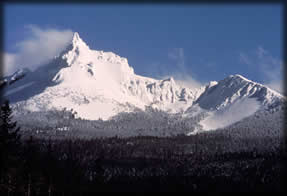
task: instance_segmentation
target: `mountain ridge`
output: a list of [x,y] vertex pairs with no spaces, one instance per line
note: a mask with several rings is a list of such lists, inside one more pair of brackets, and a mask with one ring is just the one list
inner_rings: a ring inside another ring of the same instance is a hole
[[74,33],[71,42],[63,52],[54,58],[47,64],[40,67],[36,70],[27,74],[12,85],[8,85],[5,89],[4,97],[9,98],[18,112],[25,111],[36,111],[56,109],[60,110],[64,108],[71,109],[77,112],[77,117],[93,120],[100,118],[105,120],[121,112],[128,112],[139,109],[144,111],[146,107],[150,107],[170,113],[187,113],[194,110],[189,108],[200,106],[199,107],[207,111],[220,110],[224,110],[239,101],[255,98],[260,103],[261,107],[275,107],[281,104],[285,98],[283,95],[261,84],[252,81],[238,74],[231,75],[220,81],[213,81],[208,84],[201,87],[192,89],[180,85],[171,77],[163,80],[159,80],[134,74],[134,69],[129,65],[127,59],[110,52],[91,50],[87,44],[81,39],[78,33]]

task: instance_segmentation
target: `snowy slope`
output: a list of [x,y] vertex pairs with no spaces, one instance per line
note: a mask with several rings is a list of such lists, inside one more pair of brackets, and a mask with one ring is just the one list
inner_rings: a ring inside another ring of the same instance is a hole
[[87,44],[75,33],[69,46],[57,57],[53,59],[50,63],[39,68],[34,72],[30,74],[15,85],[7,87],[5,95],[12,101],[18,110],[25,110],[34,111],[65,108],[72,109],[78,113],[78,117],[94,120],[99,118],[106,119],[123,111],[131,111],[137,108],[144,110],[146,106],[150,106],[171,112],[183,111],[187,104],[192,104],[198,95],[196,90],[184,88],[176,84],[173,78],[169,78],[164,80],[157,80],[150,78],[139,76],[135,74],[133,68],[129,66],[127,59],[119,56],[111,52],[107,52],[91,50]]
[[212,82],[206,86],[205,90],[196,101],[192,109],[195,105],[200,108],[200,112],[205,113],[205,117],[200,123],[202,130],[212,130],[228,126],[245,118],[252,115],[256,112],[260,110],[271,110],[278,107],[283,105],[283,102],[287,100],[285,97],[273,90],[261,84],[249,80],[242,76],[237,74],[238,75],[231,75],[224,79],[220,81],[216,82]]
[[16,71],[16,72],[9,76],[5,77],[2,79],[0,79],[0,86],[1,88],[7,85],[11,85],[15,82],[23,78],[29,71],[28,69],[20,69]]
[[[281,104],[285,98],[281,95],[265,86],[249,80],[240,75],[232,75],[218,82],[214,81],[205,86],[197,89],[190,89],[180,85],[172,78],[161,80],[140,76],[135,74],[133,68],[128,64],[128,60],[111,52],[98,51],[90,49],[88,45],[81,39],[78,33],[74,33],[72,40],[65,50],[47,64],[40,67],[36,70],[32,72],[20,70],[13,76],[6,78],[6,81],[18,81],[10,85],[6,85],[4,97],[5,95],[11,102],[18,114],[28,111],[46,111],[54,109],[61,110],[65,108],[77,112],[76,117],[93,120],[102,119],[106,120],[116,115],[121,112],[129,112],[140,109],[144,110],[148,107],[156,108],[171,113],[179,113],[186,117],[194,116],[205,113],[207,117],[201,121],[201,126],[206,130],[214,128],[218,128],[214,123],[226,118],[226,116],[235,116],[233,118],[221,123],[220,127],[236,122],[262,108],[274,108]],[[256,107],[252,107],[252,111],[243,109],[253,103],[255,103]]]
[[204,92],[198,99],[196,102],[201,107],[208,110],[212,109],[216,109],[218,110],[236,102],[236,101],[247,98],[255,98],[259,101],[265,106],[271,107],[275,107],[280,104],[284,97],[275,91],[265,86],[247,79],[242,76],[237,74],[238,75],[231,75],[225,79],[211,85],[207,86]]

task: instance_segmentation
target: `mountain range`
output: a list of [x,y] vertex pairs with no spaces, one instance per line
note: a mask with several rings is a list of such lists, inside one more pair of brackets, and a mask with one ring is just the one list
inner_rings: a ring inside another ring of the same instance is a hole
[[33,112],[56,110],[67,110],[75,112],[76,118],[95,120],[101,119],[107,120],[123,112],[147,111],[147,107],[173,114],[177,114],[183,117],[191,117],[203,113],[207,115],[199,122],[204,130],[214,129],[229,125],[239,121],[251,115],[260,110],[271,110],[281,106],[286,99],[283,95],[263,85],[250,80],[238,74],[229,76],[219,81],[212,81],[198,88],[190,88],[180,84],[172,77],[160,80],[142,76],[135,74],[134,70],[129,64],[127,59],[110,52],[92,50],[80,37],[78,33],[74,33],[71,41],[65,50],[51,60],[46,64],[39,67],[35,70],[23,69],[19,70],[12,75],[5,77],[1,80],[0,85],[4,90],[3,96],[11,102],[12,106],[15,110],[15,114],[22,114],[28,111]]

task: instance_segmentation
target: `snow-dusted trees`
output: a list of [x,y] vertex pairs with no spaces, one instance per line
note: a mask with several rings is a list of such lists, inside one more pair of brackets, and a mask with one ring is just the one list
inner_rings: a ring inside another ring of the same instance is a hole
[[19,160],[19,154],[20,136],[18,133],[20,129],[21,128],[17,127],[16,122],[12,122],[12,111],[9,105],[9,101],[5,101],[3,105],[1,105],[0,116],[0,189],[3,188],[8,190],[8,192],[12,191],[13,189],[13,177],[15,177],[15,169],[17,166],[17,160]]
[[11,109],[8,101],[5,101],[3,105],[1,106],[0,115],[0,144],[3,145],[12,146],[19,143],[20,137],[20,136],[18,133],[20,129],[21,128],[17,127],[17,123],[12,121],[12,111]]

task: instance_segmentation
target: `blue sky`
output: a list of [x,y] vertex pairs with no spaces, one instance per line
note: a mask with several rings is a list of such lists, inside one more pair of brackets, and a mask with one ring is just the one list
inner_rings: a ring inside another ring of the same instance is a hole
[[20,52],[17,44],[31,37],[30,25],[44,30],[51,29],[62,31],[69,30],[78,32],[83,40],[93,49],[115,52],[119,55],[127,58],[137,74],[159,78],[166,76],[185,77],[190,77],[199,82],[204,83],[211,80],[220,80],[231,74],[240,74],[254,81],[276,86],[281,81],[282,61],[282,35],[283,23],[282,18],[283,10],[281,4],[229,4],[202,4],[105,4],[6,4],[4,16],[5,54],[16,54]]

